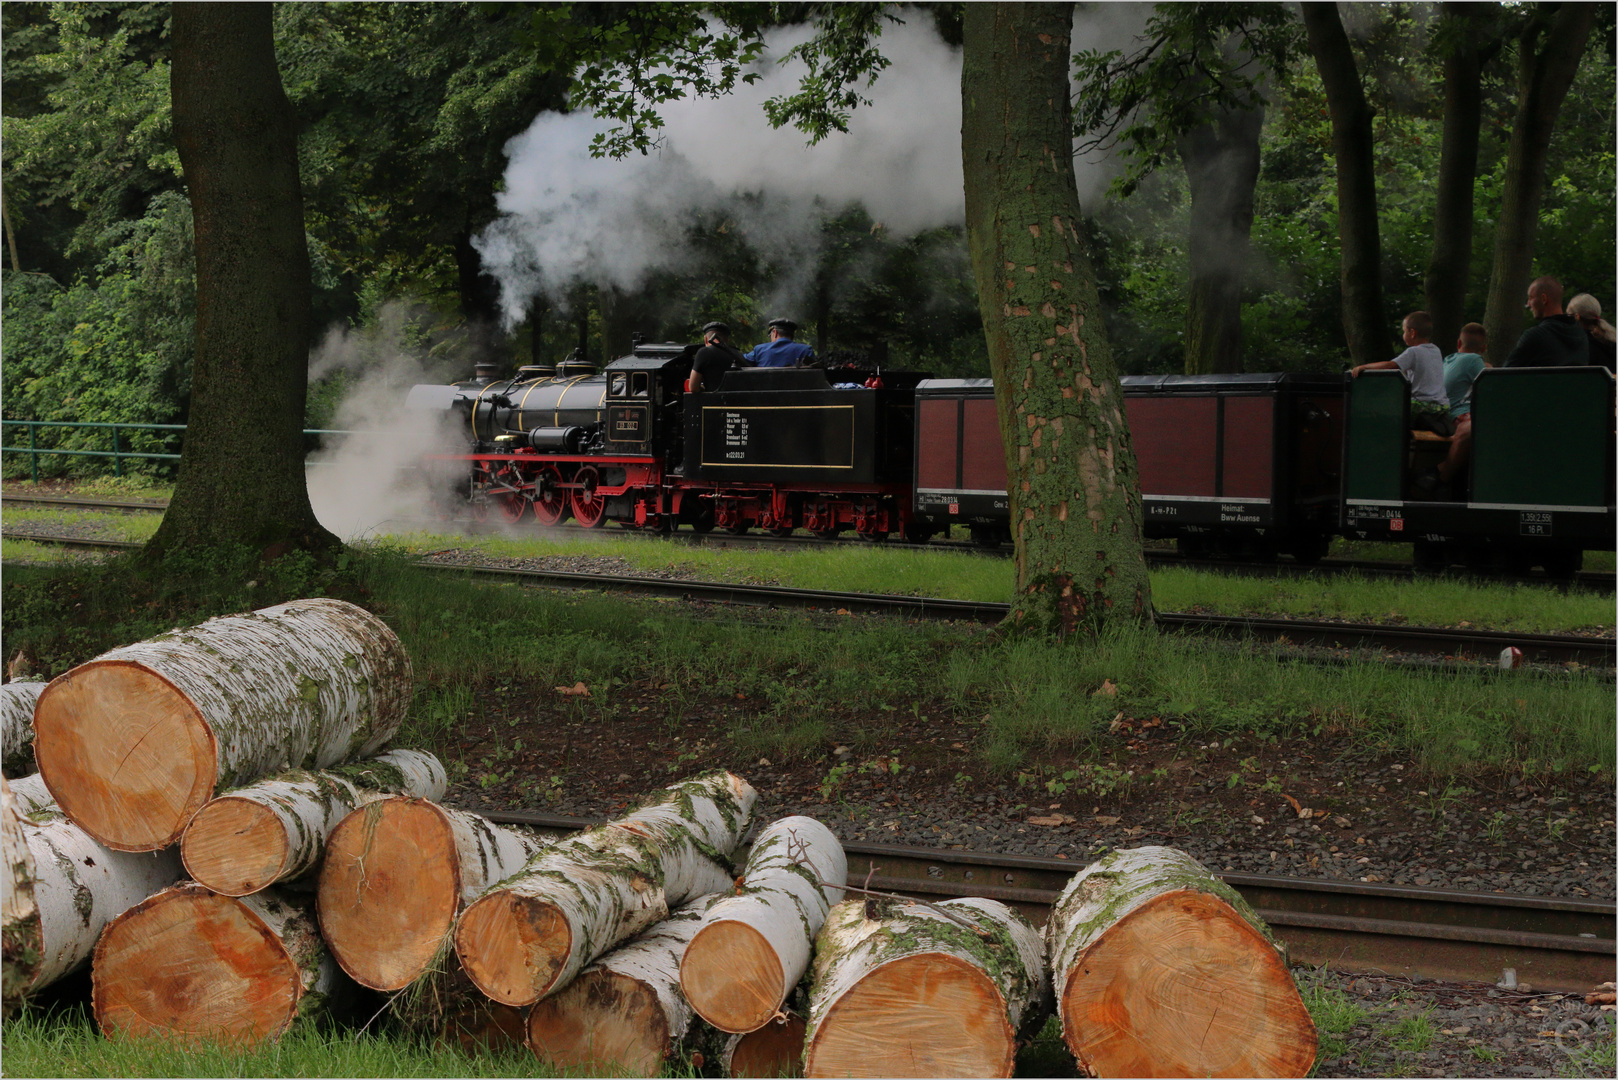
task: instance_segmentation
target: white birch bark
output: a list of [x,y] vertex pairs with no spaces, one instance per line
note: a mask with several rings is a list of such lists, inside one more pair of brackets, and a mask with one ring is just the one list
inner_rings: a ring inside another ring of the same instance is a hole
[[[178,880],[182,874],[177,849],[148,853],[129,853],[110,850],[65,818],[40,823],[22,822],[20,827],[33,864],[33,901],[37,908],[37,930],[32,948],[18,942],[19,954],[38,958],[31,975],[20,982],[17,993],[28,994],[50,984],[79,966],[90,955],[101,932],[115,917]],[[12,953],[12,942],[7,938],[7,954]]]
[[[1051,960],[1055,1000],[1069,1047],[1091,1075],[1303,1075],[1313,1064],[1317,1034],[1287,969],[1285,947],[1241,896],[1186,853],[1166,846],[1113,851],[1072,878],[1051,911],[1044,933]],[[1111,1002],[1112,1022],[1099,1023],[1090,1002]]]
[[25,818],[47,811],[56,811],[56,805],[40,774],[36,773],[8,781],[18,815]]
[[[682,960],[682,985],[694,1008],[720,1031],[738,1033],[757,1029],[776,1015],[809,966],[814,941],[831,907],[842,900],[847,874],[847,858],[839,841],[822,823],[802,815],[773,821],[755,839],[736,894],[726,897],[708,909],[697,937]],[[762,944],[778,966],[771,985],[764,985],[769,976],[769,955],[760,956],[743,974],[735,946],[739,935],[745,942],[750,960]],[[744,978],[749,985],[739,994],[726,978]],[[754,933],[737,935],[736,928],[719,924],[738,924]]]
[[36,977],[41,953],[38,911],[33,895],[34,871],[32,855],[28,847],[22,819],[17,809],[10,784],[0,777],[0,855],[4,862],[3,880],[4,894],[0,898],[0,1001],[4,1015],[9,1016],[21,999],[26,987]]
[[[580,972],[568,987],[538,1003],[529,1013],[529,1042],[536,1055],[562,1069],[587,1066],[623,1075],[658,1076],[666,1062],[717,1041],[708,1027],[696,1014],[681,992],[679,974],[680,956],[701,925],[704,912],[719,894],[708,894],[688,902],[632,940],[607,953]],[[598,1002],[607,995],[595,983],[615,983],[614,976],[644,987],[654,998],[662,1026],[645,1024],[645,1016],[625,1018],[615,1009],[601,1010]],[[608,1020],[623,1028],[628,1020],[641,1020],[632,1030],[600,1031],[598,1041],[576,1038],[581,1018],[588,1033],[591,1020]],[[573,1037],[549,1043],[545,1036],[560,1029]]]
[[363,985],[383,991],[399,990],[428,974],[445,947],[457,914],[474,898],[496,882],[515,873],[553,842],[526,830],[497,825],[474,813],[445,808],[426,800],[390,796],[369,802],[346,816],[329,835],[318,883],[319,911],[322,932],[343,970]]
[[309,599],[213,620],[112,651],[55,679],[42,692],[35,712],[36,752],[43,776],[65,813],[109,846],[125,850],[152,850],[170,844],[218,787],[238,786],[292,768],[322,768],[379,751],[403,720],[412,695],[411,665],[401,642],[381,620],[352,604],[332,599]]
[[105,1034],[178,1036],[249,1045],[280,1035],[298,1020],[320,1016],[327,1010],[330,996],[345,984],[320,936],[311,899],[272,889],[242,898],[222,897],[193,882],[182,882],[147,899],[110,925],[94,951],[92,1006]]
[[33,717],[36,701],[47,684],[42,682],[11,682],[0,685],[0,774],[9,779],[36,772],[33,747],[34,735]]
[[[1011,1076],[1019,1033],[1030,1031],[1048,1012],[1050,989],[1039,931],[1014,910],[994,900],[970,897],[945,901],[931,907],[899,901],[847,900],[832,909],[817,941],[806,1037],[805,1076]],[[883,988],[869,1008],[862,999],[866,983]]]
[[[182,858],[192,878],[221,895],[246,896],[278,882],[301,877],[318,867],[327,837],[342,819],[367,802],[398,794],[434,801],[442,799],[447,789],[447,775],[441,762],[432,754],[417,750],[393,750],[367,761],[324,771],[294,771],[267,778],[212,799],[188,824],[181,845]],[[253,835],[240,835],[249,828]]]
[[[484,994],[507,1005],[527,1005],[565,985],[586,965],[619,942],[668,917],[670,908],[701,894],[728,890],[733,885],[729,859],[747,830],[757,794],[745,779],[717,770],[655,793],[645,805],[620,819],[561,840],[474,902],[461,917],[455,932],[455,949],[467,974]],[[542,921],[546,928],[543,943],[534,937]]]

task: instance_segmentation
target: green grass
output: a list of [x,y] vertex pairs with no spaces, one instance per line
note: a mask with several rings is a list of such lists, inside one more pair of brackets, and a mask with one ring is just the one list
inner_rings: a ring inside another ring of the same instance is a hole
[[[72,480],[72,494],[77,497],[108,499],[143,500],[165,500],[172,497],[174,484],[170,481],[159,481],[146,476],[133,475],[122,477],[105,476]],[[37,493],[47,495],[61,494],[60,490],[41,485],[36,485],[23,478],[7,477],[5,481],[8,490],[23,494]]]
[[1319,1041],[1316,1059],[1311,1075],[1325,1062],[1342,1056],[1349,1047],[1343,1036],[1367,1019],[1367,1011],[1339,990],[1309,978],[1301,988],[1303,1001],[1315,1024]]
[[96,538],[144,542],[156,532],[162,516],[152,513],[141,513],[7,508],[0,517],[6,525],[28,525],[46,527],[59,525],[95,527],[98,531]]

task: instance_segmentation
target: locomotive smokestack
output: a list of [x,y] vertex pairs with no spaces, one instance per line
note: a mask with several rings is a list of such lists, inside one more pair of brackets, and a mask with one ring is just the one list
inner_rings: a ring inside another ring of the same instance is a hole
[[475,364],[475,374],[474,381],[481,385],[485,385],[496,380],[500,377],[500,364],[485,362]]

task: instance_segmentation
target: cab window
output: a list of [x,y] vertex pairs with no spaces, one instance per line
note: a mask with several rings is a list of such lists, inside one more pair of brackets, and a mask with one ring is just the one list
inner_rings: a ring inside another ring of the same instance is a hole
[[644,397],[648,396],[649,381],[649,374],[645,372],[637,372],[632,374],[632,383],[633,387],[632,396],[637,397]]
[[609,396],[614,397],[623,397],[627,396],[626,384],[626,377],[624,373],[615,373],[610,377],[609,388]]

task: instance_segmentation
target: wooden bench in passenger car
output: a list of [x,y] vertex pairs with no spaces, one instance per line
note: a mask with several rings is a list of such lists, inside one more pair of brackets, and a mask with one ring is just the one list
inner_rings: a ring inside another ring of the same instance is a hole
[[[1412,443],[1435,443],[1448,444],[1452,442],[1452,436],[1444,436],[1428,430],[1410,430]],[[1416,448],[1413,444],[1412,449]]]

